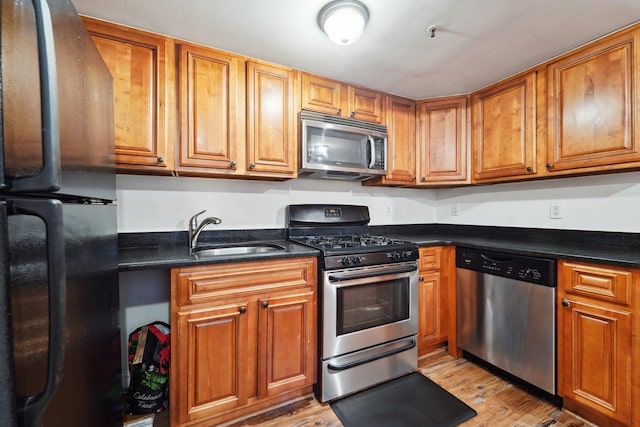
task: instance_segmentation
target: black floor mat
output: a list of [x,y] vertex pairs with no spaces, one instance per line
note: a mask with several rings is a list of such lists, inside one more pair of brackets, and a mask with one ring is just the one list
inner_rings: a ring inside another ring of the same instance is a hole
[[477,415],[477,412],[448,392],[418,372],[415,372],[332,402],[331,407],[345,427],[373,427],[377,426],[392,427],[453,427]]

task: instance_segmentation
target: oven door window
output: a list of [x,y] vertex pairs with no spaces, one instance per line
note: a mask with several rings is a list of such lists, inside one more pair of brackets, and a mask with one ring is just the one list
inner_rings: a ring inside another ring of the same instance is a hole
[[342,287],[337,290],[337,312],[336,335],[338,336],[409,319],[410,295],[409,279],[405,277],[397,279],[352,286]]

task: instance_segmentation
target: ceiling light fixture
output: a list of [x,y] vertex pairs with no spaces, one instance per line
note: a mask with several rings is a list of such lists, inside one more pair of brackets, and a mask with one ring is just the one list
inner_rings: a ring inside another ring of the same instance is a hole
[[367,7],[361,2],[357,0],[335,0],[325,5],[320,11],[318,17],[318,23],[321,29],[326,33],[330,40],[339,45],[348,45],[353,43],[359,39],[368,21],[369,15]]

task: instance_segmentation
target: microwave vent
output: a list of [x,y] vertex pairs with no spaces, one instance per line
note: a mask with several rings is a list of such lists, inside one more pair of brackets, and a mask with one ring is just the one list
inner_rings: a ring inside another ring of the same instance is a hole
[[298,178],[325,179],[335,180],[350,181],[357,181],[355,182],[364,181],[370,179],[376,176],[371,174],[365,174],[349,172],[337,171],[320,170],[312,171],[308,171],[300,170],[298,173]]

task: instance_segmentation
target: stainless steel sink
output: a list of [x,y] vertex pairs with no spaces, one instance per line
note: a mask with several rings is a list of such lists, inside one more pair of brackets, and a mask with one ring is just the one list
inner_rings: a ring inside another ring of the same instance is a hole
[[240,244],[213,246],[194,248],[191,252],[192,255],[198,258],[203,258],[227,255],[257,254],[262,253],[266,253],[285,250],[285,247],[277,244],[261,243],[248,243],[244,244]]

